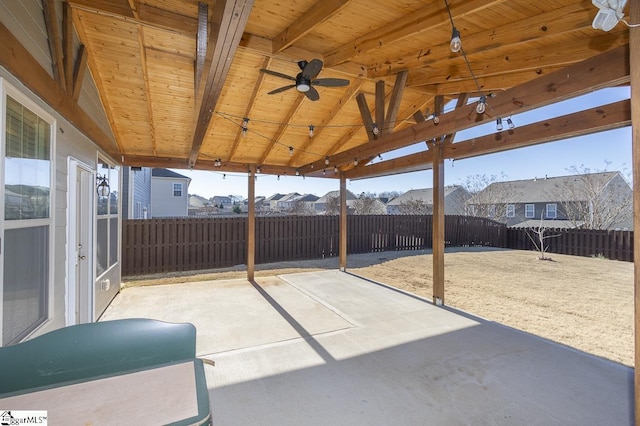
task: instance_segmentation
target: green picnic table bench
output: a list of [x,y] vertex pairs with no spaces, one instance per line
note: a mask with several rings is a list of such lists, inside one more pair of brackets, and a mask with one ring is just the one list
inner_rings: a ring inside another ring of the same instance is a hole
[[[202,425],[211,424],[209,397],[202,359],[195,357],[196,331],[192,324],[176,324],[147,319],[124,319],[65,327],[15,345],[0,348],[0,407],[4,410],[48,410],[50,424],[76,424],[115,424],[117,418],[121,424],[151,424]],[[58,416],[62,423],[54,422]]]

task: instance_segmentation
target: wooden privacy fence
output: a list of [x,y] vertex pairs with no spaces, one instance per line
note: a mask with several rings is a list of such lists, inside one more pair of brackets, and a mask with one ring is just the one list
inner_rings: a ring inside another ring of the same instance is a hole
[[[612,260],[633,261],[633,231],[596,230],[582,229],[546,229],[544,235],[549,236],[555,236],[545,240],[549,253],[553,253],[583,256],[602,256]],[[506,242],[505,247],[513,249],[534,250],[534,246],[527,234],[527,230],[535,240],[538,236],[530,230],[508,228],[506,234]]]
[[[226,217],[222,218],[178,218],[123,221],[122,275],[128,276],[158,273],[221,268],[246,263],[247,217]],[[281,216],[281,217],[256,217],[256,263],[265,263],[330,257],[338,255],[339,235],[339,216]],[[368,216],[353,215],[348,217],[348,253],[363,253],[384,251],[425,249],[432,246],[431,235],[432,217],[423,215],[390,215]],[[446,216],[445,221],[445,237],[447,246],[484,245],[498,247],[503,246],[506,235],[504,225],[486,219],[461,216]]]

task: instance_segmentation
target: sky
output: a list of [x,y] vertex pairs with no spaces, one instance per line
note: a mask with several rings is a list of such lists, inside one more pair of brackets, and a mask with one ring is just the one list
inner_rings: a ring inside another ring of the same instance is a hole
[[[569,175],[571,167],[588,168],[592,171],[621,171],[626,178],[631,176],[631,126],[624,128],[492,154],[461,160],[445,160],[444,169],[445,185],[464,184],[468,177],[476,175],[497,176],[497,180],[517,180]],[[605,89],[563,102],[513,116],[512,119],[516,127],[610,103],[630,98],[629,87],[618,87]],[[223,173],[219,171],[174,170],[192,179],[188,192],[208,198],[218,195],[234,195],[246,198],[248,192],[247,173]],[[256,195],[267,197],[277,192],[284,193],[295,192],[320,196],[339,189],[339,179],[307,178],[292,176],[283,176],[278,180],[277,176],[259,175],[256,184]],[[356,194],[367,192],[379,193],[389,191],[405,192],[412,189],[433,187],[431,170],[383,177],[347,181],[347,189]],[[461,132],[456,135],[455,142],[495,132],[495,121]],[[381,155],[386,159],[417,152],[416,147],[424,144],[419,145]],[[450,103],[444,110],[454,107]]]

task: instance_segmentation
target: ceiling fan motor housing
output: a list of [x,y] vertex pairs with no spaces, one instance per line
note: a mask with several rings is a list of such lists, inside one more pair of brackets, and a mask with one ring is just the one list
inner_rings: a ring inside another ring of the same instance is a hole
[[304,78],[302,71],[301,73],[297,74],[296,79],[296,90],[303,93],[309,91],[310,87],[311,87],[311,83],[309,79]]

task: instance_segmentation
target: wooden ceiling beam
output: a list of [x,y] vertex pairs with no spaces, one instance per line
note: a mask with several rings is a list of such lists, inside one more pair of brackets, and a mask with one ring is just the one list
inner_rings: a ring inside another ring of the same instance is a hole
[[344,8],[351,0],[318,0],[308,11],[298,18],[293,23],[274,38],[272,49],[273,53],[279,53],[285,50],[314,29],[316,27],[323,23]]
[[69,95],[48,73],[37,61],[20,43],[6,27],[0,22],[0,46],[0,65],[11,73],[40,98],[115,160],[120,160],[120,152],[113,140],[101,130],[99,126],[89,117]]
[[[364,158],[408,146],[415,143],[469,128],[494,119],[495,116],[507,116],[526,111],[606,87],[615,86],[629,81],[629,49],[627,44],[563,69],[502,92],[495,98],[490,99],[490,114],[480,116],[475,113],[476,105],[471,104],[442,115],[438,125],[426,121],[384,136],[374,144],[367,143],[335,155],[335,163],[346,162],[353,158]],[[303,167],[302,172],[321,166],[321,162],[317,161]]]
[[357,78],[351,82],[346,92],[341,97],[331,110],[330,114],[322,119],[322,121],[315,127],[315,134],[313,138],[309,138],[303,145],[303,146],[297,149],[294,154],[289,163],[289,167],[295,165],[302,154],[307,151],[311,151],[313,146],[318,140],[324,129],[332,122],[335,117],[339,115],[342,109],[358,92],[364,83],[364,79]]
[[83,44],[79,45],[77,57],[75,62],[73,70],[72,83],[73,90],[72,95],[72,99],[76,102],[79,98],[85,74],[87,70],[88,54]]
[[371,112],[368,105],[364,93],[361,92],[357,94],[356,99],[357,103],[361,116],[365,130],[366,130],[369,141],[374,141],[377,137],[373,132],[373,127],[374,123]]
[[[629,99],[618,102],[531,124],[514,129],[467,140],[461,142],[444,145],[444,159],[461,159],[490,154],[595,133],[625,127],[631,125],[631,108]],[[432,152],[424,151],[369,165],[367,167],[355,169],[345,172],[347,178],[352,179],[379,176],[410,171],[427,170],[431,168],[432,160]]]
[[384,80],[378,80],[375,85],[375,124],[378,129],[378,135],[374,134],[374,138],[377,139],[379,134],[381,133],[385,126],[385,91],[386,85]]
[[192,167],[196,162],[202,144],[207,132],[210,122],[237,48],[239,44],[251,10],[254,0],[218,0],[216,4],[211,25],[212,30],[209,36],[207,55],[199,87],[199,91],[196,97],[196,106],[197,116],[190,155],[187,164]]
[[203,2],[198,2],[198,17],[197,21],[195,65],[194,76],[195,80],[194,89],[196,95],[197,95],[206,58],[207,47],[208,39],[207,35],[208,31],[208,4]]
[[[532,41],[538,42],[544,38],[571,32],[582,31],[590,27],[593,19],[593,11],[581,3],[573,3],[565,7],[513,22],[473,34],[462,33],[462,41],[466,54],[477,52],[489,52],[493,50],[503,50],[507,44],[512,48],[520,44],[525,44]],[[373,79],[394,74],[402,70],[427,67],[438,62],[451,59],[450,40],[445,38],[437,45],[396,58],[383,58],[368,67],[368,73]]]
[[[410,13],[393,22],[355,39],[328,53],[325,57],[325,63],[330,67],[345,62],[362,54],[381,48],[410,36],[414,36],[421,33],[432,30],[436,27],[450,27],[447,11],[444,2],[432,2],[421,9]],[[467,14],[502,2],[505,0],[466,0],[451,5],[451,12],[454,17]]]
[[62,5],[63,9],[63,19],[62,23],[63,29],[63,59],[65,82],[68,91],[71,92],[73,91],[74,57],[73,52],[73,38],[74,32],[73,28],[72,13],[71,7],[69,3],[63,1]]
[[461,159],[483,155],[575,137],[628,126],[631,124],[631,109],[629,99],[593,108],[516,128],[512,130],[505,130],[501,132],[446,145],[444,149],[444,157],[448,159]]
[[[507,73],[521,72],[529,70],[537,70],[541,68],[567,66],[582,61],[598,52],[620,46],[628,43],[627,39],[620,34],[614,33],[606,33],[600,36],[592,38],[590,43],[586,44],[584,40],[568,41],[552,49],[548,47],[526,48],[522,46],[513,49],[509,46],[486,53],[482,52],[468,55],[468,59],[476,77],[481,77]],[[461,56],[449,61],[447,68],[420,75],[416,74],[409,75],[408,86],[412,87],[427,84],[445,83],[471,77],[465,59]],[[478,63],[486,64],[481,68],[473,65]]]
[[[457,100],[455,108],[459,109],[465,106],[467,102],[469,96],[465,93],[461,93],[463,94],[460,94]],[[444,136],[444,138],[443,142],[446,144],[451,144],[455,138],[456,132],[452,132]]]
[[[296,64],[302,58],[308,59],[313,58],[317,58],[324,61],[324,56],[322,53],[300,48],[296,46],[292,46],[281,52],[273,53],[273,44],[272,40],[248,33],[244,33],[240,43],[240,49],[253,52],[260,55],[269,57],[280,60],[289,61]],[[325,62],[324,70],[330,70],[333,72],[340,73],[353,78],[366,78],[366,65],[351,62],[346,62],[336,66],[328,67]]]

